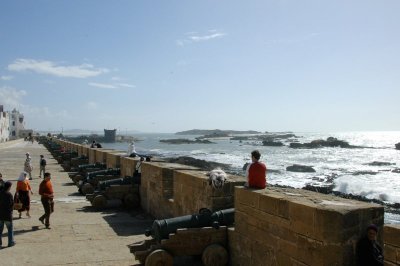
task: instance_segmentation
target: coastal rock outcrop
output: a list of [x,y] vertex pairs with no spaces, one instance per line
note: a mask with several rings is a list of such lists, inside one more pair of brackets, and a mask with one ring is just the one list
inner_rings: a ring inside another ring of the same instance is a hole
[[262,142],[263,146],[273,146],[277,147],[285,145],[282,142],[278,141],[271,141],[265,140]]
[[290,143],[289,147],[294,148],[313,148],[330,147],[334,147],[349,148],[353,147],[347,142],[342,140],[338,140],[338,139],[333,137],[329,137],[325,140],[319,139],[318,140],[314,140],[308,143]]
[[295,164],[294,165],[286,167],[286,171],[297,172],[316,172],[315,169],[312,168],[314,167],[308,166],[303,165]]
[[396,149],[399,150],[400,150],[400,142],[396,144],[395,145]]
[[170,144],[214,144],[214,143],[208,140],[203,140],[197,139],[193,140],[185,139],[163,139],[159,142]]
[[213,170],[217,168],[220,168],[224,170],[230,170],[230,165],[221,163],[212,162],[199,159],[194,159],[196,158],[185,156],[180,156],[182,157],[175,158],[171,158],[167,159],[167,162],[180,164],[192,166],[200,168],[200,169],[209,171]]
[[365,164],[365,165],[374,166],[386,166],[395,165],[395,163],[386,162],[374,161],[373,162]]

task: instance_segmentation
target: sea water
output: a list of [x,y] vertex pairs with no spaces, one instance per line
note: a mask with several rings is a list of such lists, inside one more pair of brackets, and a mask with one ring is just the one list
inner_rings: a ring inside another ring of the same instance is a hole
[[[333,186],[335,191],[339,191],[343,193],[363,196],[369,199],[377,199],[390,204],[400,203],[400,174],[391,171],[400,167],[400,150],[395,150],[395,144],[400,142],[400,132],[362,132],[324,133],[294,132],[297,141],[303,143],[318,139],[326,139],[332,137],[346,141],[351,145],[359,146],[363,148],[339,148],[294,149],[289,147],[289,143],[294,140],[280,140],[286,145],[279,147],[262,146],[262,142],[254,141],[239,141],[228,138],[220,138],[210,139],[214,144],[173,144],[161,143],[160,139],[172,139],[181,138],[194,139],[200,136],[187,136],[171,134],[135,134],[134,136],[141,140],[135,143],[136,152],[164,157],[190,156],[194,158],[228,164],[238,173],[244,175],[243,165],[251,161],[250,154],[252,150],[257,149],[262,153],[261,160],[265,162],[269,171],[268,172],[267,183],[289,186],[296,188],[301,188],[307,185],[322,186]],[[313,173],[300,173],[286,171],[286,167],[295,164],[311,166],[317,171]],[[128,147],[128,143],[104,143],[104,148],[112,148],[117,150],[126,151]],[[390,165],[380,166],[367,165],[375,161],[390,163]],[[400,220],[396,217],[388,216],[384,220]]]

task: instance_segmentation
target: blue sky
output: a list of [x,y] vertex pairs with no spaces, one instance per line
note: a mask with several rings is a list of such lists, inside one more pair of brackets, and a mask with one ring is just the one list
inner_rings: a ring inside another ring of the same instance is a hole
[[309,1],[287,0],[265,1],[206,0],[178,1],[102,1],[98,0],[74,1],[0,1],[0,101],[7,109],[18,108],[24,113],[28,127],[37,130],[54,130],[83,128],[93,130],[112,128],[150,132],[173,132],[195,128],[273,131],[327,131],[400,130],[399,116],[400,82],[400,0],[368,1]]

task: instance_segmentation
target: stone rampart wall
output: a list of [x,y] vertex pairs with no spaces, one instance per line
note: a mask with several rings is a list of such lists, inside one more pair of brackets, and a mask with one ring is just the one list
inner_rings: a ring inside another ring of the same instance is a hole
[[[213,211],[235,207],[235,227],[228,230],[229,246],[232,265],[355,265],[355,244],[370,223],[375,223],[382,229],[384,210],[382,206],[349,200],[299,189],[279,188],[269,187],[263,190],[244,189],[244,177],[230,176],[221,190],[211,186],[206,172],[190,166],[154,161],[142,163],[142,180],[140,188],[141,205],[144,210],[158,219],[168,218],[197,213],[200,208],[208,208]],[[108,167],[116,167],[119,163],[121,170],[121,176],[132,176],[139,158],[129,158],[110,150],[100,149],[91,149],[78,144],[76,148],[79,154],[89,154],[89,163],[106,162]],[[400,265],[400,226],[386,225],[379,241],[383,245],[382,235],[384,235],[385,265]]]
[[355,265],[355,247],[358,240],[370,223],[374,223],[381,227],[383,224],[384,210],[382,206],[349,200],[298,189],[268,188],[264,190],[254,190],[236,187],[235,200],[235,229],[230,232],[230,244],[232,260],[232,265],[337,265]]
[[383,236],[384,240],[384,249],[385,265],[388,266],[400,265],[400,224],[396,224],[398,225],[385,225],[383,230],[384,232]]

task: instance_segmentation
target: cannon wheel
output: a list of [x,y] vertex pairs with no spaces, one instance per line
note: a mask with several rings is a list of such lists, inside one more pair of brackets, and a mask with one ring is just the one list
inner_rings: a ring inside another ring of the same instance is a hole
[[211,244],[205,248],[202,254],[202,261],[204,265],[205,266],[216,266],[227,265],[228,261],[228,253],[226,249],[221,245],[217,244]]
[[82,176],[78,174],[78,175],[72,177],[73,182],[76,184],[78,184],[81,179],[82,181],[83,177]]
[[156,249],[158,250],[155,250],[148,255],[145,261],[145,266],[172,266],[173,264],[173,257],[170,253],[165,250],[161,249]]
[[97,209],[101,209],[105,208],[107,204],[107,200],[105,196],[101,195],[97,195],[97,197],[96,195],[92,201],[92,206],[96,208]]
[[126,208],[130,209],[139,207],[140,203],[140,199],[138,194],[136,193],[129,193],[124,196],[123,201]]
[[81,192],[82,190],[83,195],[89,194],[93,194],[94,192],[94,187],[89,183],[85,183],[82,187]]

